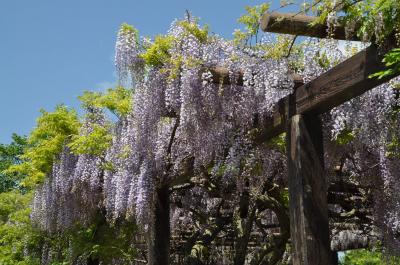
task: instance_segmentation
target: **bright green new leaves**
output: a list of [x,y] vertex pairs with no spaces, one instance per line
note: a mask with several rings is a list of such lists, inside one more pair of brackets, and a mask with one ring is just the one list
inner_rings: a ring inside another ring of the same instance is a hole
[[84,132],[80,135],[76,135],[72,136],[71,142],[66,145],[71,149],[74,154],[86,154],[95,155],[99,156],[104,154],[104,153],[111,144],[112,140],[112,136],[109,132],[111,126],[102,126],[97,124],[93,124],[90,132]]
[[103,108],[107,109],[118,117],[126,116],[130,111],[132,107],[132,93],[133,93],[131,89],[127,89],[121,86],[117,86],[116,88],[109,88],[105,93],[97,92],[85,91],[83,95],[77,98],[81,101],[84,108],[94,107]]
[[131,110],[132,106],[132,93],[133,93],[131,89],[126,89],[120,86],[118,86],[114,89],[111,88],[107,90],[107,92],[99,99],[99,103],[100,107],[104,107],[106,108],[116,115],[120,117],[122,116],[126,116]]
[[369,76],[371,78],[376,77],[379,79],[381,79],[386,77],[390,77],[396,74],[400,73],[400,48],[397,48],[393,49],[385,55],[383,61],[388,69],[375,73]]
[[[132,107],[132,89],[126,89],[123,87],[119,86],[114,89],[110,88],[105,93],[97,92],[85,91],[83,95],[77,98],[82,102],[83,107],[87,109],[95,107],[96,108],[105,108],[120,118],[127,115],[130,111]],[[104,153],[111,144],[112,140],[112,135],[110,134],[111,128],[111,124],[106,122],[104,125],[95,124],[91,124],[90,131],[81,131],[79,135],[73,135],[71,138],[71,142],[67,144],[73,153],[78,154],[90,154],[99,156],[105,154]],[[87,115],[91,115],[89,112]],[[85,130],[83,127],[81,130]]]
[[382,264],[381,259],[382,254],[378,252],[374,252],[366,250],[354,250],[346,252],[346,253],[344,257],[340,262],[341,265],[378,265]]
[[247,12],[247,14],[241,16],[238,20],[238,22],[244,24],[247,32],[252,35],[255,35],[259,29],[259,22],[262,15],[268,10],[269,6],[270,5],[265,3],[263,4],[251,7],[250,6],[246,6],[245,8]]
[[[172,57],[170,51],[174,44],[180,41],[172,36],[168,36],[158,35],[150,46],[146,47],[146,51],[140,55],[142,59],[144,59],[146,65],[154,67],[163,67],[169,64],[174,66],[178,64]],[[185,38],[189,35],[193,36],[202,43],[206,43],[208,40],[209,28],[207,25],[202,28],[197,24],[197,21],[192,22],[186,21],[179,21],[178,24],[180,26],[184,29],[184,33],[181,38]]]
[[[111,124],[107,124],[104,126],[94,124],[92,131],[79,135],[79,130],[81,126],[78,115],[75,110],[70,109],[63,105],[58,105],[53,113],[42,110],[36,126],[29,136],[27,143],[27,147],[21,157],[22,163],[15,164],[8,168],[5,173],[11,175],[22,175],[26,176],[21,185],[31,187],[43,181],[46,174],[50,172],[55,161],[65,146],[69,146],[74,153],[79,154],[86,154],[101,155],[109,147],[112,138],[110,134]],[[93,107],[106,108],[119,117],[127,115],[131,109],[132,95],[132,91],[122,87],[118,87],[114,89],[108,89],[106,93],[94,92],[86,92],[80,98],[85,108]],[[4,146],[0,146],[0,151]]]
[[[293,41],[293,37],[285,35],[278,35],[276,41],[277,42],[260,45],[260,49],[264,50],[266,52],[266,56],[267,58],[280,59],[288,55],[289,51],[290,48]],[[296,47],[292,47],[292,53],[294,52],[298,53],[299,52],[301,47],[298,47],[298,45],[294,46]]]
[[181,21],[177,23],[184,29],[186,33],[192,35],[198,40],[202,43],[206,43],[208,39],[209,30],[209,26],[207,25],[202,28],[199,27],[197,23],[197,21],[193,22],[185,21]]
[[26,176],[19,172],[9,172],[8,169],[13,166],[23,163],[20,157],[27,146],[27,138],[12,134],[13,143],[6,145],[0,143],[0,170],[5,172],[0,172],[1,189],[0,192],[0,264],[15,265],[13,264],[24,265],[39,265],[40,261],[39,257],[34,255],[25,256],[26,252],[39,253],[40,243],[40,236],[38,232],[34,230],[30,222],[29,216],[30,212],[29,207],[33,194],[29,192],[23,193],[18,188],[19,182]]
[[174,40],[174,37],[170,36],[164,36],[160,35],[155,37],[154,43],[149,47],[147,49],[141,56],[144,60],[146,64],[154,67],[158,67],[162,66],[171,58],[170,49],[172,48]]
[[[373,42],[379,45],[385,44],[386,40],[390,39],[394,36],[398,44],[400,44],[400,1],[396,0],[366,0],[362,1],[346,0],[342,0],[338,2],[328,0],[320,1],[313,0],[313,10],[317,13],[319,18],[316,23],[326,23],[328,16],[332,11],[341,12],[339,20],[341,24],[345,25],[347,29],[354,30],[354,34],[363,40]],[[390,69],[379,72],[370,76],[380,78],[391,76],[400,71],[400,62],[399,49],[394,49],[385,56],[384,62]]]
[[344,256],[339,262],[340,265],[395,265],[399,264],[400,261],[398,257],[392,257],[386,256],[378,249],[369,250],[367,249],[359,249],[361,250],[356,250],[346,251]]
[[340,145],[344,145],[350,143],[355,137],[355,135],[353,131],[349,129],[345,128],[337,135],[335,141]]
[[245,26],[245,31],[236,30],[234,33],[234,41],[236,44],[240,44],[245,43],[249,40],[254,36],[256,37],[258,33],[259,29],[259,23],[262,15],[268,10],[270,5],[266,3],[263,4],[251,7],[250,6],[246,6],[245,8],[247,12],[247,13],[241,16],[237,21]]
[[131,25],[130,25],[126,23],[122,23],[120,27],[120,31],[121,31],[126,34],[134,33],[132,34],[135,36],[135,40],[134,40],[137,44],[139,41],[139,34],[138,30]]
[[23,183],[26,186],[31,186],[41,182],[44,179],[45,175],[51,171],[53,163],[61,152],[65,144],[73,135],[77,135],[80,124],[76,111],[69,109],[63,105],[56,106],[55,112],[48,112],[44,110],[41,110],[41,116],[37,119],[37,124],[28,139],[28,147],[21,157],[24,162],[20,164],[12,166],[6,171],[10,173],[19,173],[27,176]]
[[47,141],[59,136],[60,136],[64,139],[71,135],[76,134],[80,125],[76,111],[69,108],[63,105],[60,105],[56,107],[54,112],[48,112],[44,110],[41,110],[41,115],[38,119],[36,128],[32,132],[28,140],[29,144],[36,146],[41,144],[45,141]]
[[[35,256],[34,253],[40,253],[41,241],[42,239],[40,233],[33,228],[30,222],[29,215],[30,212],[29,207],[32,197],[32,193],[22,194],[17,191],[10,191],[12,192],[0,193],[0,258],[1,264],[16,265],[36,265],[40,264],[40,255]],[[23,253],[27,251],[33,255],[27,256]]]
[[291,55],[296,59],[288,61],[290,68],[296,71],[300,71],[304,68],[303,61],[304,54],[303,50],[306,44],[302,43],[295,43],[296,37],[287,35],[276,35],[276,41],[272,43],[258,44],[253,48],[261,50],[266,53],[264,54],[266,59],[270,58],[280,60],[278,59],[287,58]]

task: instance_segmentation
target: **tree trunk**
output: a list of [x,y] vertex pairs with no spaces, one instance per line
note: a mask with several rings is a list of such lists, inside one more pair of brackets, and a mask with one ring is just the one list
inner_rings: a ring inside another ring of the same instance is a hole
[[169,187],[167,184],[156,190],[156,194],[154,212],[152,223],[151,223],[149,228],[148,251],[148,265],[169,265],[170,263],[169,254],[170,256],[170,206]]
[[243,218],[242,221],[244,224],[242,222],[243,235],[239,238],[237,240],[235,247],[235,252],[234,265],[244,265],[246,259],[247,251],[248,244],[256,215],[256,207],[254,207],[251,212],[251,213],[246,222],[245,223]]
[[87,265],[98,265],[100,264],[99,259],[91,257],[89,257],[87,263]]

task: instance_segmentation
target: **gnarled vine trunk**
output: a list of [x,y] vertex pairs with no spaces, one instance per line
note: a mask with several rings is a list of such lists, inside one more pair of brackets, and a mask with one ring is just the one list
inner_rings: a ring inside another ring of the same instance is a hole
[[234,260],[234,265],[244,265],[246,259],[247,249],[251,233],[253,226],[254,221],[256,217],[256,208],[253,208],[250,215],[247,220],[243,225],[243,235],[237,240],[235,248],[235,252],[236,252]]
[[89,257],[87,263],[87,265],[99,265],[100,263],[99,259],[97,258]]
[[170,201],[169,186],[164,184],[161,188],[157,188],[156,193],[155,204],[153,216],[153,220],[151,221],[149,229],[148,250],[148,265],[170,265],[169,255],[170,257]]

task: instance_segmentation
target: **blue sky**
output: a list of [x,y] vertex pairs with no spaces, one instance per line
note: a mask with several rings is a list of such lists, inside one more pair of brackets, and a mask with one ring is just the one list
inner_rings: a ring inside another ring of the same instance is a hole
[[[240,27],[235,20],[243,13],[245,5],[255,5],[266,1],[254,0],[243,1],[229,0],[168,0],[163,1],[107,0],[0,0],[0,139],[0,143],[8,143],[13,132],[27,135],[35,124],[41,108],[51,111],[57,104],[62,103],[72,107],[78,107],[77,97],[85,90],[103,90],[113,85],[116,79],[113,61],[116,33],[121,23],[126,22],[138,28],[141,35],[152,36],[161,33],[165,33],[174,18],[182,17],[187,9],[192,11],[193,15],[201,18],[203,23],[209,24],[212,31],[230,39],[234,29]],[[279,0],[273,0],[273,8],[278,8]]]

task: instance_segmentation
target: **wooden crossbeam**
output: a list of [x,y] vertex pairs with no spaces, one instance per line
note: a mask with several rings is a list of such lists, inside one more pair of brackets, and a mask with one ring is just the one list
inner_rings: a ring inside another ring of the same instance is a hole
[[297,88],[294,93],[282,99],[275,105],[273,115],[265,120],[262,128],[253,135],[256,142],[264,142],[284,132],[290,116],[307,113],[320,114],[324,113],[339,105],[360,95],[371,89],[388,81],[391,78],[376,79],[378,78],[369,78],[370,75],[386,68],[382,62],[382,56],[375,45],[371,46],[348,59],[311,81]]
[[[320,38],[328,38],[328,28],[326,23],[321,24],[315,23],[317,19],[316,17],[308,16],[300,14],[286,13],[273,12],[273,13],[266,12],[262,17],[260,23],[260,27],[263,31],[277,33],[305,36]],[[346,36],[346,32],[344,24],[339,22],[339,25],[336,25],[332,33],[329,37],[336,39],[342,40],[346,40],[359,41],[360,39],[354,34],[351,36]],[[356,27],[355,32],[358,31]]]
[[[221,83],[225,85],[229,85],[231,82],[229,75],[229,70],[226,68],[218,66],[211,68],[205,68],[204,71],[208,70],[210,71],[212,75],[213,83],[217,84],[221,84]],[[243,72],[239,71],[239,72],[235,74],[236,82],[237,85],[243,85]]]
[[[214,83],[219,84],[229,85],[231,82],[229,75],[229,70],[226,68],[218,66],[210,68],[205,68],[204,71],[208,70],[209,71],[211,72],[213,81]],[[296,74],[292,74],[291,77],[292,78],[294,83],[294,87],[296,88],[302,85],[303,85],[303,79],[300,75]],[[235,73],[235,75],[236,81],[235,79],[236,84],[240,86],[243,85],[243,75],[244,75],[242,71],[238,71],[240,72]]]
[[[214,84],[230,85],[232,80],[231,79],[229,75],[229,71],[228,69],[224,67],[216,66],[217,67],[205,68],[202,70],[203,72],[208,71],[210,71],[212,75],[212,79]],[[303,85],[303,79],[300,75],[296,74],[292,74],[291,77],[293,79],[294,85],[294,89],[295,89]],[[236,80],[234,80],[236,85],[242,86],[243,84],[243,75],[244,75],[242,71],[238,71],[238,72],[234,74]],[[172,118],[176,118],[177,117],[176,113],[170,112],[164,114],[164,116]]]
[[[353,98],[358,96],[375,87],[388,81],[390,78],[377,79],[368,77],[374,73],[383,70],[385,67],[382,62],[382,56],[375,45],[370,46],[306,84],[303,84],[301,76],[293,75],[295,86],[295,92],[287,97],[283,98],[274,106],[273,114],[263,122],[262,127],[258,128],[253,134],[253,138],[256,143],[264,142],[284,132],[288,121],[290,117],[289,112],[293,114],[290,115],[309,113],[321,114]],[[213,82],[230,85],[229,71],[225,68],[219,66],[208,69],[213,75]],[[243,85],[243,72],[238,72],[236,81],[238,85]],[[167,114],[173,118],[173,114]]]

